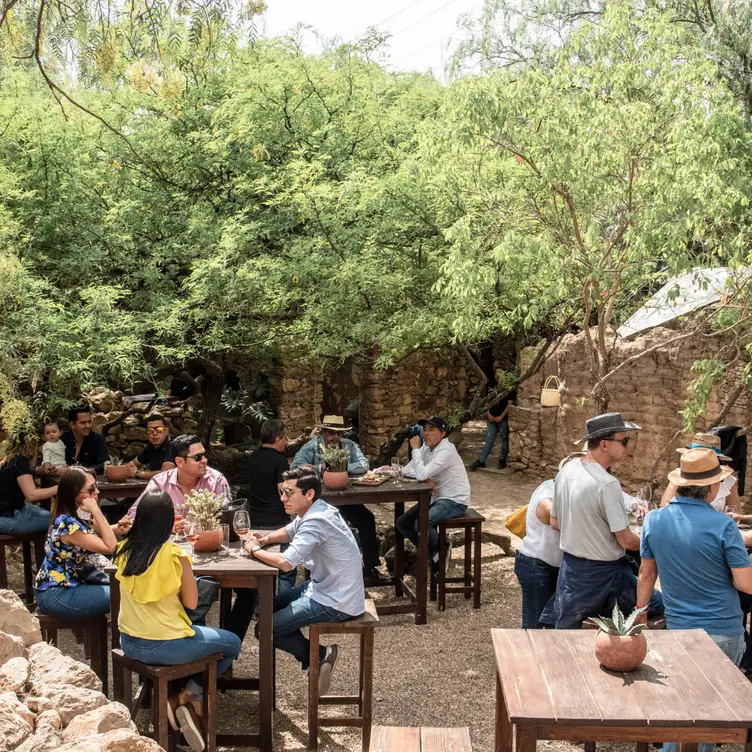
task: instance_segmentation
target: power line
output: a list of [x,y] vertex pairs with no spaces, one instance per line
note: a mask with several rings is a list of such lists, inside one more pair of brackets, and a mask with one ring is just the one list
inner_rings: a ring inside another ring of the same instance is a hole
[[423,0],[414,0],[407,5],[404,6],[396,12],[374,25],[369,25],[359,34],[352,38],[348,44],[363,35],[368,29],[373,28],[375,29],[379,27],[408,10]]
[[433,46],[440,43],[453,36],[454,32],[453,32],[433,41],[422,47],[400,58],[396,61],[391,64],[395,66],[406,60],[407,60]]
[[431,12],[413,22],[396,33],[389,35],[393,38],[409,30],[430,17],[459,1],[460,0],[449,0],[448,2]]

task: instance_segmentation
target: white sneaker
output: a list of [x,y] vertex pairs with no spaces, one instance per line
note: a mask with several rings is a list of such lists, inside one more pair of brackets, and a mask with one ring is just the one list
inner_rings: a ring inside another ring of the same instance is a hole
[[328,693],[334,666],[338,656],[338,646],[334,644],[327,646],[325,656],[320,662],[319,671],[318,692],[320,698]]

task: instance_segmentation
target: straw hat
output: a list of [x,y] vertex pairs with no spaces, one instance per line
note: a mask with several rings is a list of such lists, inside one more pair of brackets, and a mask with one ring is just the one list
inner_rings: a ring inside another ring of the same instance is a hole
[[721,440],[719,436],[708,433],[698,432],[693,437],[688,447],[679,448],[675,451],[682,454],[691,449],[704,448],[712,449],[717,455],[719,460],[731,462],[732,458],[721,453]]
[[352,425],[345,425],[345,421],[342,416],[332,415],[325,415],[321,423],[316,427],[327,431],[340,432],[348,431],[352,429]]
[[667,474],[669,481],[678,487],[695,486],[708,486],[723,480],[734,472],[730,468],[721,466],[717,454],[712,449],[704,448],[686,450],[680,457],[680,467]]

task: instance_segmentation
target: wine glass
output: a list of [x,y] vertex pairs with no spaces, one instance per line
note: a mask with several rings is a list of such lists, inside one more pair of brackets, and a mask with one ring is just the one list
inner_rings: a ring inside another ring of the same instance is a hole
[[176,541],[179,541],[181,537],[181,533],[176,530],[177,525],[183,520],[183,514],[175,510],[174,515],[174,519],[173,532]]
[[394,483],[397,488],[402,486],[401,478],[402,474],[402,469],[399,457],[393,457],[391,460],[391,465],[392,471],[394,475]]
[[234,513],[233,520],[233,528],[236,534],[243,542],[244,536],[248,534],[250,527],[250,522],[249,513],[245,510],[239,510]]

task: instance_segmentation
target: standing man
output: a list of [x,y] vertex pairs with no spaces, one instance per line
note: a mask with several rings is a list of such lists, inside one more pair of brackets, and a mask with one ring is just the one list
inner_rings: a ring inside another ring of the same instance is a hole
[[[752,594],[752,568],[738,527],[730,517],[713,509],[711,504],[719,489],[721,481],[732,473],[731,468],[721,467],[717,453],[711,449],[700,448],[687,450],[680,458],[680,467],[668,474],[669,481],[678,489],[669,504],[648,514],[643,525],[641,547],[641,562],[637,595],[637,604],[647,604],[653,594],[656,579],[660,576],[668,630],[703,629],[738,667],[745,649],[743,620],[738,591]],[[715,746],[710,743],[699,744],[699,752],[711,752]],[[664,743],[664,752],[677,752],[677,743]],[[644,622],[647,616],[643,614],[637,617]]]
[[[315,623],[346,621],[364,614],[365,596],[360,570],[360,553],[353,535],[336,509],[320,498],[322,488],[319,476],[313,468],[299,467],[286,471],[280,492],[286,513],[297,516],[289,525],[266,535],[252,534],[246,542],[246,551],[262,562],[287,573],[303,563],[310,572],[310,581],[278,594],[273,601],[273,632],[275,648],[291,653],[306,671],[309,666],[310,641],[300,632],[302,627]],[[320,646],[319,697],[327,693],[338,652],[337,645]],[[266,545],[290,543],[284,554],[262,550]]]
[[[631,531],[620,482],[607,471],[626,455],[631,433],[641,429],[638,425],[624,421],[620,413],[606,413],[587,420],[587,436],[574,444],[588,443],[586,456],[569,461],[556,476],[550,520],[552,529],[560,531],[560,545],[563,555],[556,591],[540,617],[541,623],[563,629],[580,628],[584,620],[611,610],[615,602],[627,613],[635,607],[637,579],[625,554],[626,549],[639,550],[640,538]],[[656,600],[651,616],[662,614],[662,603]]]
[[165,416],[155,413],[146,417],[146,429],[149,445],[133,460],[128,464],[133,468],[132,477],[149,480],[159,473],[176,467],[174,460],[174,446],[170,437]]
[[497,436],[501,436],[501,448],[497,468],[502,469],[506,468],[509,451],[509,425],[508,414],[510,405],[514,404],[517,398],[517,392],[514,388],[510,393],[493,404],[486,412],[487,423],[485,444],[478,460],[474,461],[468,468],[473,471],[479,468],[484,468],[487,460],[493,449]]
[[68,466],[77,464],[101,474],[104,470],[104,464],[110,460],[107,444],[104,436],[92,430],[92,418],[91,409],[87,404],[71,409],[68,414],[69,430],[62,434],[61,440],[65,446],[65,459]]
[[[430,483],[434,487],[428,515],[428,544],[429,558],[435,565],[439,558],[439,541],[436,525],[440,520],[464,515],[470,502],[470,487],[466,469],[454,445],[447,440],[448,422],[439,415],[418,421],[423,428],[423,442],[418,434],[411,437],[409,443],[413,451],[411,460],[405,468],[405,474]],[[415,505],[397,519],[396,526],[399,532],[418,546],[419,504]],[[448,540],[447,563],[451,557],[451,545]]]
[[[353,426],[346,425],[343,416],[326,415],[318,427],[321,431],[320,435],[315,437],[302,446],[292,461],[292,468],[310,464],[319,470],[323,469],[323,452],[326,447],[346,449],[349,457],[348,475],[364,475],[369,469],[368,460],[356,443],[341,436],[344,432],[350,430]],[[366,587],[391,586],[391,579],[383,575],[378,569],[381,562],[374,514],[364,504],[337,507],[340,513],[347,523],[358,531],[360,542],[363,552],[363,579]]]

